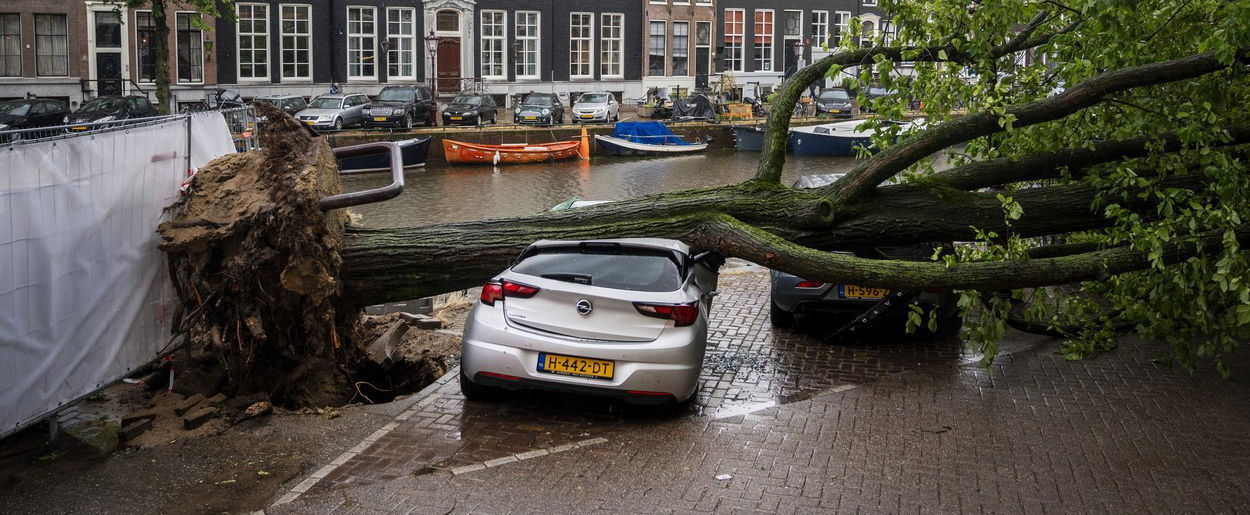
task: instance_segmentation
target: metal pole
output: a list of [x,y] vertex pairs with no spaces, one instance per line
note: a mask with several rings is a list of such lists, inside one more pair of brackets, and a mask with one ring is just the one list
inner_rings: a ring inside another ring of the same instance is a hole
[[191,149],[192,145],[191,140],[192,136],[191,119],[192,115],[189,113],[185,115],[186,117],[186,154],[185,161],[186,165],[185,169],[185,173],[189,175],[191,172]]

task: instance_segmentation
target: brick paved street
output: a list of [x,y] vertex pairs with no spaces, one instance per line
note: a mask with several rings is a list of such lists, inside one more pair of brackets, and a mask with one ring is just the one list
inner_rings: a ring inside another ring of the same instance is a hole
[[1054,341],[1017,333],[1010,335],[991,374],[973,363],[978,357],[962,352],[957,342],[908,340],[842,345],[827,344],[810,335],[773,331],[767,320],[767,275],[756,271],[722,277],[701,392],[689,412],[669,414],[641,411],[593,399],[551,394],[522,394],[496,403],[467,403],[451,375],[346,454],[298,483],[271,512],[604,512],[853,512],[980,511],[991,512],[1102,511],[1245,511],[1250,505],[1250,412],[1244,402],[1250,392],[1250,363],[1243,357],[1234,364],[1234,378],[1225,382],[1209,371],[1189,374],[1152,363],[1157,344],[1130,341],[1116,351],[1080,362],[1064,362]]

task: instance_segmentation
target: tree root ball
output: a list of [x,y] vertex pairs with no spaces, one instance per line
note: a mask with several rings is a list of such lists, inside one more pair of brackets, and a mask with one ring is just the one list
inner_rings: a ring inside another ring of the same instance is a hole
[[276,109],[262,105],[260,114],[270,120],[261,129],[262,150],[224,156],[202,167],[192,180],[190,192],[170,209],[174,217],[160,225],[161,249],[166,253],[171,277],[181,300],[175,330],[188,330],[208,337],[192,338],[207,354],[215,356],[228,375],[227,392],[236,395],[261,391],[269,393],[275,401],[292,407],[342,404],[352,397],[355,371],[361,368],[363,354],[354,337],[359,313],[336,310],[335,300],[341,293],[339,270],[343,261],[339,254],[348,217],[344,210],[321,212],[318,200],[341,191],[337,165],[327,142]]

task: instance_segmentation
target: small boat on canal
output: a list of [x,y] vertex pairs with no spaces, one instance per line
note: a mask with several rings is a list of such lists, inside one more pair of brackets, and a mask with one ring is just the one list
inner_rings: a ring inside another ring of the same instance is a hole
[[[349,174],[386,171],[390,171],[388,155],[382,153],[338,159],[338,164],[341,174]],[[425,166],[431,140],[429,136],[394,142],[400,147],[404,168]]]
[[739,151],[761,151],[765,132],[763,126],[738,125],[733,127],[735,138],[736,149]]
[[595,135],[595,138],[602,150],[609,155],[628,156],[652,156],[682,154],[703,151],[708,147],[707,143],[691,143],[672,133],[663,122],[617,122],[612,136]]
[[[864,120],[852,120],[848,121],[793,128],[789,132],[789,150],[796,155],[831,156],[856,156],[858,147],[871,147],[872,143],[871,138],[874,133],[872,129],[862,131],[857,128]],[[903,122],[889,121],[884,123],[900,125],[903,131],[918,123],[925,123],[921,120]],[[869,152],[877,152],[878,148],[869,148]]]
[[448,139],[443,139],[442,143],[446,162],[456,164],[511,164],[536,163],[573,158],[578,156],[579,141],[573,140],[533,144],[525,143],[495,145],[471,143]]

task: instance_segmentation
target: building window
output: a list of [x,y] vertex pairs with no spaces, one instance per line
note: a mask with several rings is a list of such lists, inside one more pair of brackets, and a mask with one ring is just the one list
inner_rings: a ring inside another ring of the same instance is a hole
[[870,7],[875,7],[877,4],[877,0],[863,0],[863,6]]
[[831,46],[840,46],[843,39],[849,33],[849,24],[851,16],[850,12],[841,11],[834,13],[834,22]]
[[349,79],[376,79],[376,11],[374,7],[349,7],[347,17],[347,38],[348,42],[347,57],[347,74]]
[[888,21],[881,21],[882,43],[883,46],[888,46],[892,44],[895,38],[895,29],[892,23]]
[[724,18],[725,22],[724,33],[726,64],[726,70],[740,72],[744,71],[744,47],[745,11],[740,9],[726,9]]
[[774,12],[770,10],[758,10],[754,15],[755,65],[755,71],[773,71],[774,38]]
[[63,14],[35,14],[36,75],[41,76],[68,76],[67,27],[67,17]]
[[415,23],[416,19],[415,8],[387,8],[387,35],[390,46],[387,56],[388,68],[388,76],[392,78],[415,80],[416,32]]
[[811,27],[812,45],[815,47],[823,47],[829,43],[829,11],[813,11]]
[[194,20],[199,19],[200,14],[192,12],[178,12],[176,16],[176,48],[178,83],[203,83],[203,45],[201,29],[194,24]]
[[672,76],[690,76],[689,63],[689,22],[673,22],[672,47]]
[[150,83],[155,82],[155,60],[153,43],[156,28],[151,11],[136,11],[136,54],[138,66],[138,82],[143,83]]
[[300,79],[311,80],[311,6],[305,5],[284,5],[280,6],[280,22],[281,62],[282,79]]
[[516,33],[515,37],[519,46],[519,53],[516,64],[516,78],[539,79],[540,17],[540,13],[533,11],[517,11],[516,16]]
[[594,15],[590,13],[570,13],[570,54],[569,58],[570,66],[570,76],[576,78],[585,78],[593,76],[593,23]]
[[0,14],[0,76],[11,77],[21,76],[22,47],[19,14]]
[[600,72],[602,77],[623,77],[623,62],[622,58],[623,48],[623,14],[615,13],[603,13],[601,17],[601,29]]
[[662,76],[665,74],[666,62],[666,51],[667,23],[663,21],[651,21],[649,26],[648,61],[648,76]]
[[453,10],[441,10],[436,13],[436,30],[440,32],[454,32],[459,33],[460,29],[459,22],[460,18],[459,13]]
[[239,80],[261,80],[269,78],[268,61],[268,5],[262,4],[236,4],[238,29],[237,37]]
[[506,11],[484,10],[481,14],[481,53],[482,77],[487,78],[506,79],[505,69],[506,23]]
[[864,21],[861,26],[861,31],[860,46],[865,47],[872,46],[875,35],[875,24],[871,21]]

